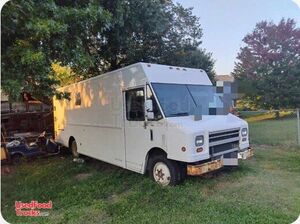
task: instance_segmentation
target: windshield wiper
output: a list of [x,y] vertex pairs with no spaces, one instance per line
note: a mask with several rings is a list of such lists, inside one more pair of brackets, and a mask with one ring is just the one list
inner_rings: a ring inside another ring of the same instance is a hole
[[190,114],[187,112],[178,112],[180,113],[175,113],[169,115],[171,116],[187,116]]

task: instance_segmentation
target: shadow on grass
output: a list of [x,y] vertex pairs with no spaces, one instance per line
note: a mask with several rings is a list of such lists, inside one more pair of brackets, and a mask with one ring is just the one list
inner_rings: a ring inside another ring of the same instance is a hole
[[[241,163],[237,166],[228,167],[224,167],[216,171],[211,172],[200,176],[188,176],[187,179],[188,180],[192,182],[207,181],[213,181],[217,182],[217,181],[226,179],[227,180],[238,181],[239,179],[244,177],[250,174],[254,174],[258,171],[252,166],[243,162],[239,162]],[[255,162],[253,157],[252,159],[254,163]]]

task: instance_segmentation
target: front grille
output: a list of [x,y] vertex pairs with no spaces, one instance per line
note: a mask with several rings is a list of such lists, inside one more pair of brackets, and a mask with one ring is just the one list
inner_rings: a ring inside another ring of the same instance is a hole
[[231,129],[229,130],[214,132],[209,133],[209,146],[210,154],[223,154],[221,153],[231,149],[237,148],[239,143],[239,135],[240,129]]
[[238,141],[234,141],[236,142],[227,143],[219,145],[211,146],[209,147],[209,151],[211,155],[222,154],[222,152],[224,152],[228,150],[237,148],[239,146],[239,142]]
[[235,129],[235,130],[224,131],[220,132],[214,132],[209,134],[209,141],[210,143],[215,142],[217,142],[230,139],[235,138],[239,138],[239,129]]

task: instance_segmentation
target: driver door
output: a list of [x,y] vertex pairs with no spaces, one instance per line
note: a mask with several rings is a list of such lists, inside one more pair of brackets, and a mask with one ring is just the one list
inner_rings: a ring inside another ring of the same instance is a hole
[[145,119],[145,90],[144,86],[131,89],[124,91],[124,100],[125,104],[124,113],[125,111],[124,117],[125,145],[126,151],[125,155],[126,161],[126,168],[138,172],[143,172],[142,168],[145,160],[145,151],[149,148],[150,142],[150,133],[147,127]]

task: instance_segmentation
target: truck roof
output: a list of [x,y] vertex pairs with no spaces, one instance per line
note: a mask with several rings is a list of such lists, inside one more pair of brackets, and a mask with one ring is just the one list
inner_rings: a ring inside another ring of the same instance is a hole
[[208,76],[204,70],[200,69],[187,68],[183,67],[165,65],[157,64],[144,63],[140,63],[144,70],[145,74],[150,82],[159,83],[185,84],[211,85],[213,85],[212,84]]
[[210,85],[212,84],[208,76],[204,70],[200,69],[188,68],[184,67],[156,64],[141,62],[140,62],[115,70],[87,79],[83,80],[82,81],[58,88],[59,89],[82,83],[101,77],[104,77],[114,73],[118,73],[131,68],[139,66],[143,68],[142,69],[149,82],[158,83],[184,84]]

